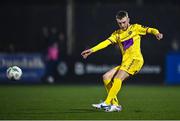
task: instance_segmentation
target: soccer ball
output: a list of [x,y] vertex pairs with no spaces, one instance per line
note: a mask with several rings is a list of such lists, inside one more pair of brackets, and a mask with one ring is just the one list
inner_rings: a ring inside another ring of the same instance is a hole
[[13,67],[9,67],[7,70],[7,75],[8,79],[20,80],[20,79],[22,75],[22,70],[17,66],[11,66]]

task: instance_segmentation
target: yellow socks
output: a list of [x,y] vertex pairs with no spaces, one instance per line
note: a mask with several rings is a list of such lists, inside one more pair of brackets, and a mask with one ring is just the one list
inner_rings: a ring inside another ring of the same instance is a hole
[[[112,80],[103,80],[105,88],[107,92],[108,94],[113,84],[111,81]],[[111,104],[116,105],[118,106],[119,104],[117,97],[118,96],[114,96],[116,97],[111,100]]]
[[114,105],[119,106],[119,102],[117,98],[117,96],[110,102]]
[[111,80],[103,80],[105,88],[107,92],[108,93],[112,86]]
[[[105,88],[107,92],[108,94],[110,90],[113,84],[114,83],[110,81],[112,80],[103,80],[104,82]],[[118,102],[117,96],[114,96],[116,97],[111,100],[111,104],[118,106],[119,104],[119,100]]]
[[[107,88],[109,87],[107,85],[106,88],[109,89],[108,95],[105,101],[106,104],[110,105],[112,102],[114,105],[118,105],[118,101],[116,96],[121,88],[122,82],[122,80],[118,78],[114,78],[114,80],[113,84],[111,88]],[[110,83],[105,83],[108,84]]]

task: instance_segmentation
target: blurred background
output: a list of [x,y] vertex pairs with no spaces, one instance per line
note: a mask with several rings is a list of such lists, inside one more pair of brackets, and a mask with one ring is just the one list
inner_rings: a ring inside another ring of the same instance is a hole
[[[46,83],[65,84],[98,84],[101,82],[102,76],[108,70],[121,63],[121,55],[119,49],[115,46],[111,46],[103,50],[96,53],[84,61],[80,55],[83,50],[91,47],[108,38],[114,30],[118,29],[115,18],[115,14],[120,10],[125,10],[129,12],[130,19],[131,23],[138,23],[146,26],[158,28],[164,35],[163,41],[157,41],[155,37],[151,35],[148,35],[142,38],[142,44],[141,46],[145,61],[145,63],[139,74],[134,77],[129,79],[126,83],[133,84],[180,84],[180,55],[179,51],[180,41],[180,13],[180,0],[166,0],[162,1],[152,0],[60,0],[43,0],[38,0],[24,1],[2,0],[0,3],[0,84],[12,84],[16,83],[31,84],[42,84]],[[7,80],[6,73],[6,69],[13,65],[17,65],[22,69],[23,75],[21,80],[15,82]]]

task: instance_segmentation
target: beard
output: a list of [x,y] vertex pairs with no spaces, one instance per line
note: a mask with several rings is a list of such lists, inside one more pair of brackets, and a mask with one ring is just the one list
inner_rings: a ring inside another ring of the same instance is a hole
[[120,27],[120,29],[125,30],[127,30],[128,26],[124,26],[126,27]]

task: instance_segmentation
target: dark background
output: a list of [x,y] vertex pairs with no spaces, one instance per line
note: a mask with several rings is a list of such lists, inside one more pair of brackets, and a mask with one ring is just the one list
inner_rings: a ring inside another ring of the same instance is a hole
[[73,82],[74,79],[78,82],[85,82],[82,80],[89,80],[92,82],[97,82],[97,78],[101,78],[101,74],[96,74],[80,76],[75,75],[73,71],[73,64],[80,61],[85,64],[89,63],[100,64],[120,64],[121,56],[118,49],[117,49],[112,46],[91,56],[86,61],[81,58],[80,54],[82,50],[89,48],[108,38],[114,30],[118,29],[115,19],[115,14],[120,10],[125,10],[129,12],[131,23],[138,23],[146,26],[158,28],[164,35],[163,41],[157,41],[155,37],[151,35],[148,35],[142,38],[142,51],[145,61],[145,65],[158,65],[161,67],[161,71],[158,75],[150,74],[142,74],[135,76],[132,82],[142,82],[137,80],[145,80],[143,82],[162,83],[164,82],[165,74],[165,58],[168,53],[174,51],[179,51],[179,48],[173,48],[173,41],[176,40],[176,45],[179,45],[180,34],[180,23],[179,25],[180,17],[180,2],[177,0],[166,0],[162,1],[150,0],[110,0],[74,0],[74,29],[75,41],[73,45],[73,51],[70,55],[66,53],[68,48],[67,43],[67,22],[66,9],[68,2],[64,0],[38,1],[33,0],[31,1],[19,1],[5,0],[0,2],[0,53],[34,53],[36,52],[44,54],[49,43],[43,33],[43,28],[47,28],[49,29],[56,28],[58,32],[63,33],[64,39],[58,41],[60,48],[60,57],[59,61],[66,61],[69,65],[70,71],[65,77],[61,76],[57,72],[56,76],[57,80]]

